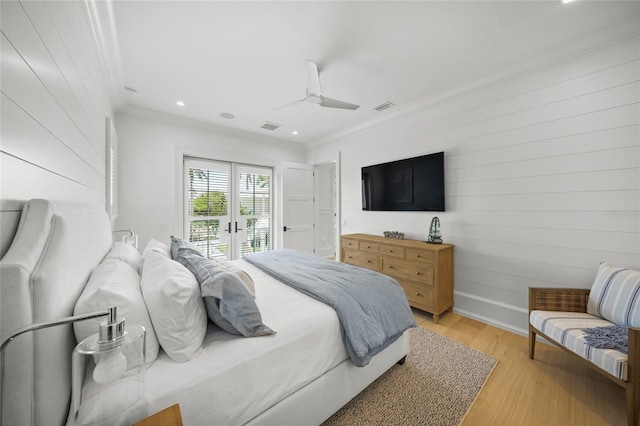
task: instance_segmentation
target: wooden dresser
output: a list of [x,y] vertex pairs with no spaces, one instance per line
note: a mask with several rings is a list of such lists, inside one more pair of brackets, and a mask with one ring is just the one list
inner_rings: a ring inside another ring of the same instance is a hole
[[453,311],[453,244],[428,244],[424,241],[412,240],[401,240],[365,234],[348,234],[341,236],[341,246],[340,261],[370,269],[392,276],[402,285],[410,305],[416,308],[432,313],[434,323],[438,323],[440,314],[448,310]]

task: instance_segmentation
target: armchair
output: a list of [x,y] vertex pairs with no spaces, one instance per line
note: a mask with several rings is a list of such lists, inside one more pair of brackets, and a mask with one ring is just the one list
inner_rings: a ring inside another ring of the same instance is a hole
[[[539,335],[551,343],[567,352],[625,389],[628,426],[638,426],[640,417],[640,329],[630,324],[628,334],[628,354],[612,349],[597,349],[585,343],[583,328],[600,327],[618,323],[591,313],[598,306],[594,301],[597,297],[602,308],[602,300],[609,301],[622,299],[625,303],[613,308],[621,311],[625,306],[633,313],[625,312],[626,318],[632,318],[638,310],[638,304],[628,297],[616,298],[614,292],[629,292],[629,282],[635,280],[636,289],[633,293],[637,296],[640,285],[640,271],[621,270],[632,273],[631,280],[616,286],[616,274],[605,269],[615,269],[602,263],[592,289],[529,288],[529,358],[534,359],[536,336]],[[605,279],[608,283],[604,291],[598,280]],[[602,309],[608,318],[612,310]]]

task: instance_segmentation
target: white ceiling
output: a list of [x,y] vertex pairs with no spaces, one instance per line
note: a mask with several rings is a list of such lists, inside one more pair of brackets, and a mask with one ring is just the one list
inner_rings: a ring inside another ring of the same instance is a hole
[[[382,118],[464,84],[515,66],[585,35],[633,15],[640,16],[640,1],[579,1],[564,5],[557,1],[385,1],[258,2],[178,1],[114,1],[113,7],[125,84],[137,90],[136,94],[126,93],[127,104],[288,140],[307,142],[321,141]],[[306,103],[282,110],[278,107],[304,97],[306,86],[305,59],[317,62],[324,95],[360,105],[355,111],[324,108]],[[372,109],[386,100],[397,106],[381,113]],[[272,132],[259,128],[266,120],[283,125]],[[236,118],[228,121],[218,115],[225,112],[234,114]],[[176,100],[183,100],[185,107],[176,106]]]

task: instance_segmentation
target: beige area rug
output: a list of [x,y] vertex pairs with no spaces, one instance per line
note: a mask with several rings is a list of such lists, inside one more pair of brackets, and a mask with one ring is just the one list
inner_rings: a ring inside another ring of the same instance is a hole
[[412,425],[455,426],[461,423],[496,364],[496,359],[431,331],[419,327],[409,330],[409,352],[404,365],[396,365],[375,381],[323,424],[323,426],[354,425]]

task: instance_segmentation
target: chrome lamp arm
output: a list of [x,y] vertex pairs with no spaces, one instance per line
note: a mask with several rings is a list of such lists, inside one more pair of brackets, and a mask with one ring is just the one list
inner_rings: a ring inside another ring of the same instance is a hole
[[[108,309],[91,313],[84,314],[62,318],[54,321],[37,323],[14,330],[10,336],[3,341],[0,347],[0,351],[3,355],[9,343],[17,337],[25,333],[55,326],[68,324],[80,321],[106,316],[115,318],[116,312],[116,307],[111,305]],[[4,362],[3,364],[3,371],[4,369]]]
[[5,353],[9,343],[19,336],[25,333],[56,326],[68,324],[105,316],[109,316],[109,322],[116,321],[117,307],[111,306],[105,310],[84,314],[66,317],[57,320],[32,324],[15,330],[4,340],[0,346],[0,424],[4,424],[2,413],[4,410],[4,382],[5,360]]

